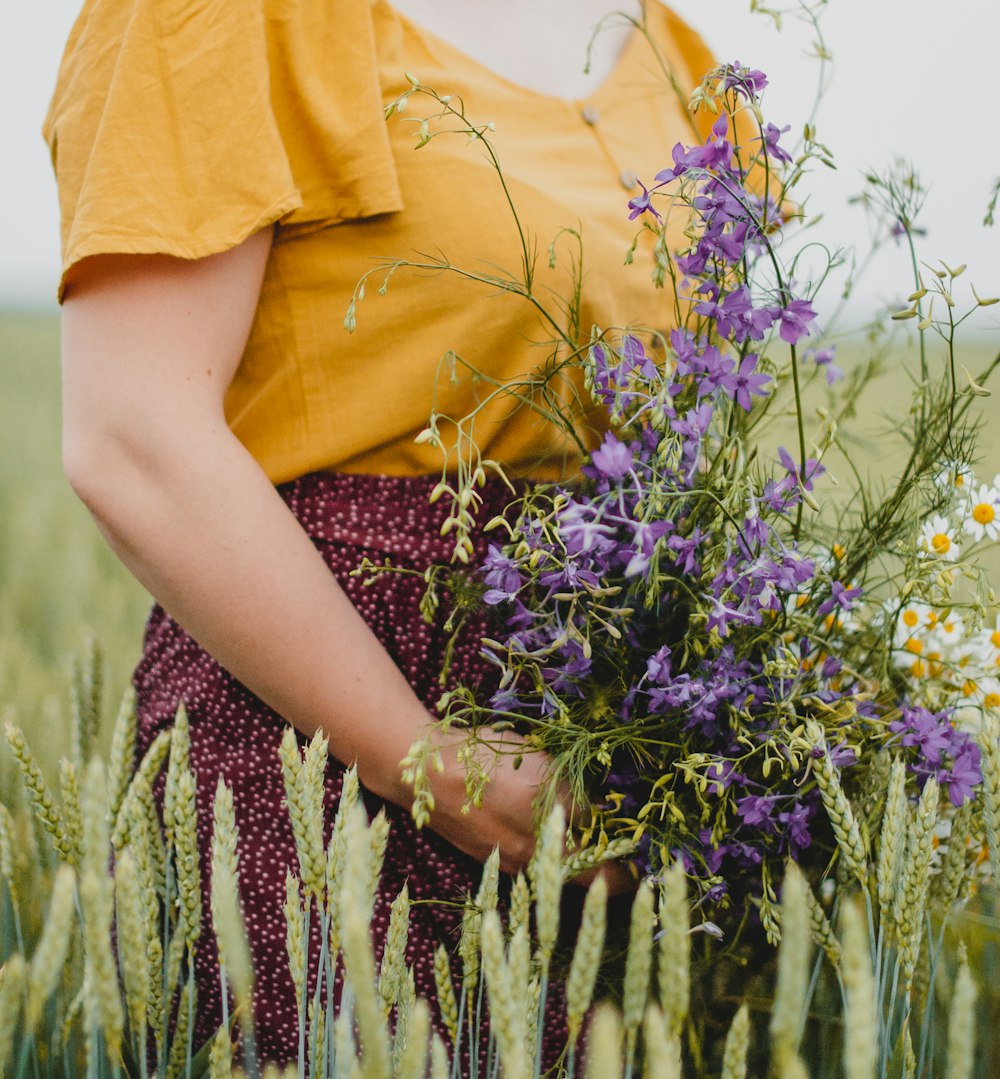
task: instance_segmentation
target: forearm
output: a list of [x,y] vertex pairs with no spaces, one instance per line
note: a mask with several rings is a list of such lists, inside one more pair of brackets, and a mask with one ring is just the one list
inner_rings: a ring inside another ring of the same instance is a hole
[[308,735],[321,728],[329,739],[330,752],[346,763],[357,761],[362,780],[381,796],[405,805],[408,793],[400,778],[399,762],[429,717],[398,669],[345,595],[297,521],[252,458],[224,425],[189,429],[182,438],[147,430],[142,451],[108,438],[101,448],[101,464],[75,483],[115,552],[154,596],[207,651],[294,726]]

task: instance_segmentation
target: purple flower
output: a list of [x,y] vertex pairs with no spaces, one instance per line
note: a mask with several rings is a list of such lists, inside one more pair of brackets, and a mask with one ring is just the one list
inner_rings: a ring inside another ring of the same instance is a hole
[[819,367],[825,368],[825,375],[828,385],[832,385],[844,378],[844,371],[832,361],[835,359],[835,349],[831,348],[816,350],[810,350],[805,353],[804,359],[810,359]]
[[981,761],[980,748],[969,738],[958,751],[952,763],[950,771],[944,773],[938,772],[938,780],[947,786],[950,801],[956,807],[975,796],[973,788],[982,782]]
[[774,808],[774,798],[754,795],[747,795],[737,801],[737,813],[742,819],[744,824],[751,827],[759,827],[764,826],[765,831],[773,831],[772,815]]
[[820,616],[827,614],[838,607],[845,611],[850,611],[853,607],[853,601],[863,592],[860,587],[849,589],[841,582],[834,580],[831,587],[831,595],[819,605],[817,612]]
[[483,564],[485,582],[489,587],[482,600],[488,605],[494,605],[514,598],[522,585],[521,575],[515,562],[501,551],[499,547],[491,544]]
[[772,123],[767,123],[764,130],[763,138],[754,141],[762,141],[769,156],[775,160],[787,163],[791,163],[793,159],[789,153],[779,145],[780,136],[790,130],[790,124],[780,129]]
[[653,214],[658,220],[662,220],[660,213],[651,205],[651,191],[644,186],[641,181],[637,181],[642,189],[642,194],[634,197],[628,201],[628,207],[630,211],[628,219],[633,220],[647,211]]
[[591,454],[591,464],[602,475],[613,480],[620,480],[631,471],[633,460],[633,451],[629,446],[619,441],[612,433],[608,432],[605,436],[602,445]]
[[786,342],[793,345],[811,332],[809,324],[814,321],[817,315],[808,300],[798,299],[792,299],[784,308],[779,307],[774,310],[780,322],[779,335]]
[[752,395],[766,396],[767,392],[764,388],[771,380],[771,375],[754,373],[758,360],[758,356],[752,353],[745,355],[737,371],[729,377],[728,382],[724,387],[744,410],[750,411],[752,404]]
[[748,68],[738,61],[723,67],[723,90],[732,90],[749,100],[759,95],[768,84],[768,79],[762,71]]

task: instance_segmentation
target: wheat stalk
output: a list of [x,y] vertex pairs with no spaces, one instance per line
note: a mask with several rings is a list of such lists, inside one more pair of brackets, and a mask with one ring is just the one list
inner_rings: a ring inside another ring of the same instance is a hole
[[108,801],[112,821],[116,820],[126,794],[133,769],[137,732],[136,693],[130,685],[123,694],[113,727],[108,764]]
[[9,957],[0,970],[0,1074],[5,1073],[7,1064],[11,1057],[14,1036],[19,1018],[28,975],[23,957],[17,952]]
[[285,800],[291,824],[300,868],[300,875],[307,896],[314,896],[320,902],[325,884],[326,868],[322,823],[322,794],[317,806],[314,785],[309,782],[316,768],[308,776],[299,750],[295,729],[289,726],[284,730],[280,745],[280,756],[285,788]]
[[670,1031],[667,1021],[660,1008],[655,1003],[650,1003],[646,1010],[643,1022],[644,1041],[646,1048],[644,1073],[645,1079],[681,1079],[682,1074],[681,1061],[681,1047],[679,1037]]
[[659,912],[660,932],[658,947],[658,982],[660,1003],[669,1032],[674,1035],[679,1035],[688,1012],[690,991],[690,947],[689,940],[690,916],[687,899],[686,878],[682,861],[675,861],[661,876]]
[[190,769],[190,739],[189,724],[185,706],[181,703],[177,710],[174,723],[170,733],[169,758],[163,796],[163,823],[168,842],[173,844],[176,823],[175,806],[177,795],[177,787],[181,774]]
[[750,1029],[749,1024],[749,1010],[745,1002],[740,1005],[732,1022],[725,1041],[721,1079],[746,1079]]
[[302,906],[299,879],[289,868],[286,872],[286,897],[283,907],[286,926],[286,952],[295,990],[297,1014],[301,1015],[302,1002],[306,991],[306,935],[305,922]]
[[622,1054],[621,1047],[622,1035],[621,1020],[616,1010],[611,1005],[601,1004],[595,1010],[589,1033],[585,1074],[588,1079],[619,1079],[622,1075]]
[[73,850],[72,845],[64,830],[60,814],[21,729],[9,719],[4,725],[6,739],[19,768],[37,819],[51,838],[55,849],[60,859],[67,864],[72,864]]
[[806,737],[819,752],[819,756],[812,759],[813,770],[827,814],[831,822],[841,855],[848,870],[862,883],[867,879],[868,861],[867,853],[854,812],[843,790],[837,770],[830,759],[822,729],[816,721],[811,719],[806,721]]
[[73,760],[65,757],[60,760],[60,793],[62,805],[62,820],[70,855],[68,864],[76,869],[80,864],[82,841],[82,823],[80,795],[77,766]]
[[[527,1079],[529,1066],[523,1028],[523,1009],[518,1006],[510,969],[504,955],[503,932],[497,911],[489,910],[483,914],[481,933],[481,946],[483,967],[489,993],[491,1028],[496,1040],[506,1079]],[[523,925],[518,933],[526,932]]]
[[1000,715],[988,710],[983,719],[980,737],[982,784],[982,812],[992,876],[995,885],[1000,886]]
[[808,970],[810,947],[809,917],[805,894],[807,885],[795,863],[788,861],[782,887],[781,906],[781,927],[782,939],[778,957],[778,971],[774,1005],[770,1025],[773,1058],[780,1069],[797,1055],[801,1014],[807,998]]
[[625,1041],[626,1063],[630,1067],[634,1056],[639,1027],[643,1019],[649,995],[649,985],[652,966],[654,907],[652,883],[647,879],[640,884],[632,904],[629,945],[626,960],[623,988],[623,1028]]
[[[398,997],[403,977],[406,970],[406,953],[409,926],[410,904],[408,885],[404,884],[400,892],[394,899],[390,908],[390,918],[381,960],[378,982],[379,993],[385,1014],[389,1014]],[[435,955],[435,976],[437,973],[437,959]]]
[[[128,827],[129,816],[134,812],[134,803],[137,797],[148,795],[149,803],[152,804],[152,785],[169,751],[171,740],[171,730],[163,730],[158,733],[146,751],[127,788],[114,819],[112,834],[112,845],[116,851],[124,845]],[[157,822],[157,833],[160,826]]]
[[233,1048],[229,1033],[225,1026],[220,1026],[212,1040],[209,1058],[209,1079],[231,1079],[232,1073],[232,1066]]
[[119,950],[125,991],[125,999],[132,1031],[136,1034],[146,1030],[150,983],[155,974],[150,970],[147,948],[149,931],[144,918],[144,901],[140,892],[140,874],[134,857],[128,847],[119,855],[115,869],[115,885]]
[[120,1052],[123,1024],[123,1017],[117,972],[110,939],[112,912],[112,898],[106,871],[99,874],[89,866],[84,869],[80,883],[80,896],[83,913],[86,962],[91,974],[91,991],[85,1002],[93,1008],[92,1015],[101,1027],[111,1056],[116,1057]]
[[841,929],[843,940],[843,957],[841,973],[846,999],[844,1017],[844,1072],[847,1079],[874,1079],[878,1053],[877,1034],[878,1015],[876,1009],[875,985],[870,947],[864,918],[856,903],[847,901],[841,910]]
[[443,945],[438,945],[434,957],[434,973],[439,1011],[447,1029],[453,1046],[457,1044],[458,1038],[459,1010],[447,951]]
[[5,880],[13,905],[17,907],[18,895],[18,889],[14,871],[14,838],[16,831],[14,820],[10,811],[4,803],[0,801],[0,872]]
[[923,935],[923,920],[925,914],[939,798],[939,788],[934,776],[925,782],[908,835],[902,885],[898,891],[894,914],[904,970],[908,985],[912,980]]
[[598,877],[590,886],[586,897],[576,944],[566,984],[567,1027],[571,1044],[575,1044],[591,1001],[594,987],[602,956],[606,927],[607,887],[603,877]]
[[546,819],[529,868],[534,894],[538,953],[542,969],[547,974],[558,935],[560,900],[563,883],[562,856],[566,828],[565,811],[560,804],[556,803]]
[[74,914],[74,906],[76,875],[71,866],[63,865],[56,872],[49,910],[27,973],[27,991],[25,1007],[25,1023],[28,1033],[33,1033],[41,1017],[43,1007],[56,986],[66,960]]
[[975,1059],[975,1026],[974,1022],[976,990],[970,971],[964,946],[961,951],[959,968],[950,1007],[948,1034],[948,1050],[946,1079],[970,1079]]
[[402,1048],[395,1071],[395,1079],[425,1079],[430,1036],[430,1009],[426,1001],[421,998],[415,1004],[409,1019],[406,1041]]
[[878,861],[876,868],[877,892],[882,930],[888,935],[893,932],[895,925],[893,914],[907,832],[907,805],[905,787],[906,772],[903,760],[896,758],[891,767],[885,810],[879,837]]
[[182,935],[192,950],[199,938],[202,924],[201,881],[198,842],[198,826],[195,778],[190,769],[184,768],[177,780],[175,795],[175,860],[177,872],[179,915],[178,932]]

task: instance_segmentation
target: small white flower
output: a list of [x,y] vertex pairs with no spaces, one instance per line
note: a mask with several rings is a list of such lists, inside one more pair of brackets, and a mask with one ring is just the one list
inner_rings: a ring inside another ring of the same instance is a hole
[[949,561],[955,561],[960,553],[960,546],[958,542],[955,527],[944,517],[936,515],[923,524],[919,541],[920,550],[929,557],[934,557]]
[[995,485],[984,484],[970,490],[969,494],[963,505],[963,527],[966,533],[973,536],[975,541],[981,541],[984,537],[993,540],[1000,538],[1000,489]]
[[960,498],[968,491],[975,486],[975,478],[971,465],[960,461],[952,460],[945,463],[936,475],[934,479],[935,484],[941,489],[952,493],[955,497]]

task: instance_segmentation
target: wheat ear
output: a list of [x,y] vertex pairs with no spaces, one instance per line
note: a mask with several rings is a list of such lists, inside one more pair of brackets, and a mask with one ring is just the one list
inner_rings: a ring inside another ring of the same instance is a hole
[[0,970],[0,1074],[6,1074],[7,1065],[11,1058],[15,1033],[27,982],[27,971],[23,957],[17,952],[9,957]]
[[646,1048],[644,1073],[645,1079],[682,1079],[681,1061],[681,1044],[678,1036],[670,1032],[667,1021],[660,1008],[655,1003],[650,1003],[646,1010],[643,1022],[644,1041]]
[[70,941],[74,909],[76,874],[71,867],[62,864],[56,872],[49,910],[27,973],[27,992],[25,1008],[25,1024],[28,1032],[32,1034],[40,1019],[44,1005],[57,984],[65,962]]
[[529,920],[530,904],[530,889],[526,877],[520,871],[515,878],[511,889],[508,916],[508,931],[512,934],[523,925],[527,925]]
[[396,1072],[395,1079],[425,1079],[430,1036],[430,1009],[426,1001],[421,998],[416,1001],[409,1020],[406,1043],[402,1048]]
[[21,729],[11,721],[6,721],[4,725],[6,738],[19,768],[37,819],[51,838],[55,849],[61,861],[72,865],[73,852],[71,843],[65,832],[60,814]]
[[17,906],[19,891],[14,871],[14,838],[16,834],[16,829],[14,819],[9,809],[4,803],[0,801],[0,873],[5,881],[13,904]]
[[111,819],[115,821],[123,803],[133,769],[137,734],[136,692],[130,685],[123,694],[113,727],[108,764],[108,796]]
[[878,1053],[877,1038],[878,1015],[876,1010],[875,987],[870,947],[864,917],[856,902],[848,901],[843,907],[841,914],[841,929],[843,940],[843,957],[841,973],[846,999],[844,1019],[844,1072],[846,1079],[874,1079]]
[[506,1079],[528,1079],[528,1062],[523,1029],[523,1010],[516,999],[509,967],[504,955],[503,932],[497,911],[490,910],[483,914],[481,933],[482,962],[489,994],[491,1027],[495,1037]]
[[647,878],[640,885],[632,903],[629,944],[627,953],[623,987],[623,1027],[625,1042],[626,1060],[630,1065],[634,1057],[639,1028],[642,1022],[649,996],[649,987],[652,964],[654,917],[653,888]]
[[233,1048],[229,1033],[225,1026],[220,1026],[212,1040],[209,1058],[209,1079],[232,1079],[232,1066]]
[[293,982],[296,999],[296,1013],[301,1015],[302,1000],[306,990],[306,953],[305,922],[302,906],[299,879],[289,868],[286,872],[286,898],[283,906],[286,928],[286,953]]
[[254,979],[251,958],[240,906],[236,879],[224,862],[217,866],[212,882],[213,900],[213,911],[217,912],[213,922],[220,958],[225,967],[227,977],[233,989],[244,1025],[248,1025]]
[[806,720],[806,736],[819,753],[818,757],[813,758],[813,770],[827,814],[831,822],[841,855],[848,870],[861,882],[866,881],[868,870],[867,853],[856,817],[841,784],[838,771],[831,761],[822,730],[815,720]]
[[151,977],[147,948],[148,930],[144,916],[144,902],[140,893],[139,874],[134,857],[128,847],[119,854],[115,869],[115,884],[118,940],[126,1002],[131,1029],[137,1037],[146,1029]]
[[534,894],[536,927],[539,960],[543,971],[547,974],[558,934],[561,890],[563,885],[562,854],[565,839],[566,825],[565,810],[557,803],[547,817],[529,868]]
[[172,1038],[166,1073],[167,1079],[179,1079],[186,1075],[187,1043],[193,1017],[196,1013],[197,995],[196,985],[193,979],[184,984],[179,995],[177,1016]]
[[906,772],[903,760],[896,758],[891,767],[886,804],[879,836],[878,860],[876,869],[877,891],[880,913],[880,923],[887,938],[894,930],[895,924],[893,915],[896,895],[899,885],[907,832],[907,805],[905,787]]
[[307,896],[320,896],[325,883],[325,856],[322,833],[322,808],[315,805],[307,785],[307,779],[294,728],[288,726],[284,730],[280,745],[280,757],[285,789],[285,800],[292,828],[300,869],[300,876]]
[[808,910],[812,941],[821,947],[834,968],[839,969],[842,957],[842,951],[841,946],[819,901],[812,889],[807,883],[805,894]]
[[801,1014],[807,1002],[808,968],[810,953],[809,917],[805,894],[807,885],[795,863],[788,861],[782,887],[781,906],[781,945],[779,950],[777,984],[770,1026],[773,1057],[780,1070],[797,1055]]
[[659,912],[660,932],[658,947],[658,963],[657,967],[660,1004],[670,1033],[679,1036],[688,1012],[690,992],[690,946],[689,939],[690,915],[687,898],[686,878],[683,864],[676,860],[661,877]]
[[894,911],[900,950],[908,986],[911,982],[919,954],[926,908],[940,789],[934,777],[929,777],[925,783],[910,827],[905,856],[903,881],[898,893],[899,902]]
[[945,915],[956,901],[963,897],[970,882],[967,866],[968,846],[973,824],[973,801],[970,799],[963,803],[953,815],[944,859],[939,873],[932,879],[929,899],[930,907]]
[[[406,953],[409,926],[410,904],[408,885],[404,884],[400,892],[391,903],[389,923],[379,969],[378,988],[384,1012],[388,1015],[398,998],[403,976],[406,970]],[[435,974],[437,970],[437,960],[435,956]]]
[[750,1029],[749,1020],[749,1010],[745,1001],[735,1014],[726,1038],[724,1048],[721,1079],[746,1079]]
[[200,936],[202,920],[202,890],[197,831],[198,825],[195,777],[189,768],[185,768],[178,778],[175,795],[175,862],[177,867],[178,899],[180,916],[178,928],[192,950]]
[[622,1030],[620,1017],[616,1009],[607,1004],[600,1004],[595,1010],[588,1038],[586,1069],[585,1074],[588,1079],[622,1079]]
[[590,870],[602,864],[627,858],[636,848],[636,841],[629,838],[616,838],[605,843],[586,848],[565,858],[563,862],[563,878],[569,878]]
[[571,1044],[576,1042],[591,1002],[594,987],[602,956],[606,929],[607,886],[603,877],[598,877],[590,886],[586,897],[579,931],[566,985],[567,1026]]
[[70,852],[69,864],[75,868],[79,868],[82,851],[82,818],[78,772],[76,762],[65,757],[60,760],[59,781],[62,808],[61,813],[63,826]]
[[434,975],[439,1011],[453,1045],[457,1044],[458,1034],[459,1009],[453,983],[449,957],[444,945],[439,945],[435,951],[434,962]]
[[964,946],[963,946],[950,1009],[948,1033],[948,1053],[946,1079],[971,1079],[975,1057],[975,1010],[976,988],[971,975]]
[[1000,715],[989,710],[983,719],[980,737],[981,761],[983,781],[982,788],[983,803],[982,808],[983,820],[993,881],[995,886],[1000,887]]
[[190,739],[189,724],[185,706],[181,703],[177,710],[173,726],[170,732],[169,758],[163,796],[163,815],[164,829],[169,843],[174,843],[175,823],[175,805],[177,794],[177,787],[181,774],[190,769]]

